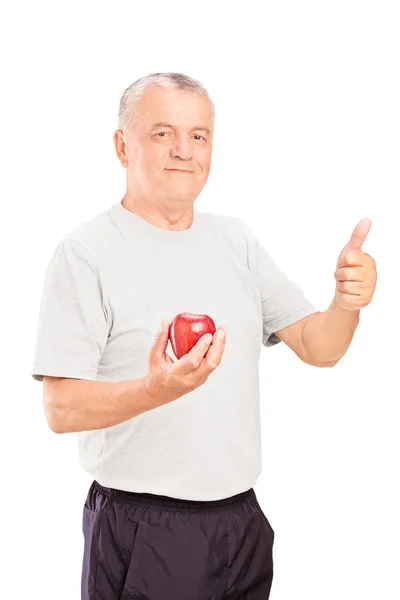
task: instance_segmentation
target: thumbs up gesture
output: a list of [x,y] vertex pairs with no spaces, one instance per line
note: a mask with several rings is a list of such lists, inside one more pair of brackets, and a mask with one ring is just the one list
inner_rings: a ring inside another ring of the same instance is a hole
[[336,283],[335,302],[338,307],[348,310],[358,310],[367,305],[371,302],[375,290],[377,278],[377,273],[375,260],[367,253],[362,251],[362,245],[365,241],[372,225],[370,219],[362,219],[355,228],[349,241],[343,249],[338,258],[335,274]]

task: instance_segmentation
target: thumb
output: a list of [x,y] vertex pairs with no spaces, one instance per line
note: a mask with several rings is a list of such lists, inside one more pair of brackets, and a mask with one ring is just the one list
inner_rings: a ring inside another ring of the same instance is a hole
[[158,359],[162,359],[168,345],[169,335],[169,325],[167,320],[162,319],[161,327],[157,333],[154,341],[151,353],[154,358]]
[[341,252],[338,259],[338,265],[349,251],[362,251],[362,246],[366,239],[371,228],[372,224],[371,220],[367,218],[363,218],[357,225],[354,230],[348,243],[344,247]]
[[362,245],[365,241],[371,228],[372,223],[370,219],[364,218],[358,223],[353,232],[349,241],[346,245],[347,249],[358,250],[362,251]]

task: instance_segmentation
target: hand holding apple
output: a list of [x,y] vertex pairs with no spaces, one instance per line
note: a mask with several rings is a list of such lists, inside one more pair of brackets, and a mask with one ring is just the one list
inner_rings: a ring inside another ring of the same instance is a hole
[[220,364],[225,347],[226,335],[226,326],[219,327],[214,334],[208,333],[202,335],[191,349],[178,360],[175,363],[166,351],[169,339],[169,330],[168,321],[164,320],[149,354],[149,368],[147,376],[143,378],[143,384],[147,393],[157,405],[165,404],[180,397],[205,383],[209,376]]

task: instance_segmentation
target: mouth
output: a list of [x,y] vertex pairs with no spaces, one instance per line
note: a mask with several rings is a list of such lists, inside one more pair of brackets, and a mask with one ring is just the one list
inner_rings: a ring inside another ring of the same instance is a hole
[[194,172],[190,170],[173,169],[166,169],[167,171],[187,174],[191,174]]

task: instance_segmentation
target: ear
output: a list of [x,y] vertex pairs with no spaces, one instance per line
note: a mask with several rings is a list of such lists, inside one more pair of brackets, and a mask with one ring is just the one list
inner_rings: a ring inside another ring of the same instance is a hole
[[116,130],[114,134],[114,144],[117,156],[122,166],[125,168],[128,166],[128,158],[126,154],[126,149],[125,138],[122,130]]

